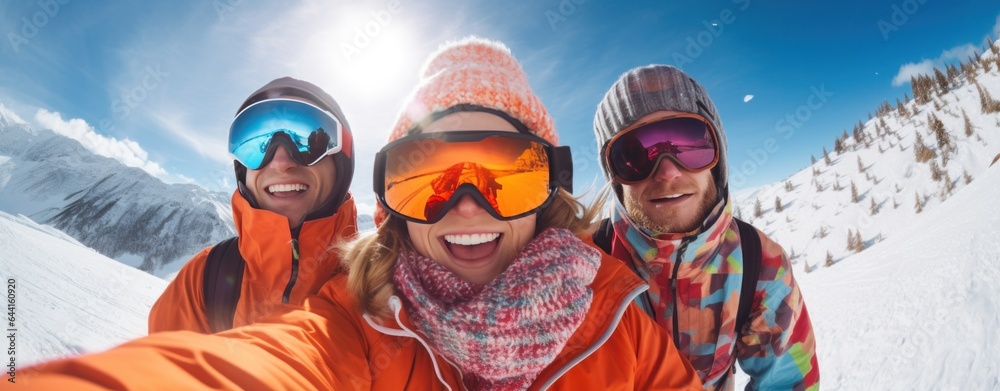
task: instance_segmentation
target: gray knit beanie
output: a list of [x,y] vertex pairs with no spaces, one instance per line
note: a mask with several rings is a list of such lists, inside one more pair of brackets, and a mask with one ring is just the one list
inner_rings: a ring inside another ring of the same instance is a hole
[[[658,111],[674,111],[697,114],[708,120],[717,133],[720,160],[712,170],[713,177],[721,201],[725,202],[728,195],[727,143],[724,131],[715,106],[705,90],[699,83],[677,68],[667,65],[650,65],[632,69],[621,76],[612,86],[598,105],[594,121],[594,132],[600,153],[603,154],[605,146],[613,136],[634,123],[643,116]],[[606,178],[611,179],[609,168],[605,164],[603,155],[599,159]]]

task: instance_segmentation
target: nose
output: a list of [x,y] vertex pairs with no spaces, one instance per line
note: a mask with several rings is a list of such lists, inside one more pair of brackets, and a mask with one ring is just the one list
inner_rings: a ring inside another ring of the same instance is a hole
[[281,171],[287,170],[299,166],[291,157],[285,146],[279,145],[276,149],[271,161],[265,167]]
[[655,172],[652,179],[660,181],[666,181],[675,179],[679,177],[683,174],[683,169],[676,164],[673,160],[664,155],[661,155]]
[[472,196],[464,193],[452,209],[453,212],[463,217],[473,217],[486,212],[475,200]]

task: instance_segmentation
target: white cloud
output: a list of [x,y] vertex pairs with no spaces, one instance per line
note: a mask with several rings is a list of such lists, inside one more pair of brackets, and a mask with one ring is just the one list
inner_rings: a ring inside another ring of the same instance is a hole
[[928,75],[933,73],[934,63],[932,60],[924,60],[919,63],[908,63],[903,65],[892,81],[892,86],[901,86],[909,82],[911,78],[920,75]]
[[[932,75],[935,68],[943,69],[947,64],[954,63],[958,61],[966,61],[975,56],[977,49],[975,45],[968,43],[968,44],[957,46],[942,52],[940,56],[934,59],[924,59],[917,63],[907,63],[901,66],[899,71],[891,82],[893,86],[901,86],[909,82],[911,78],[920,75]],[[998,28],[995,25],[994,29]]]
[[[227,152],[226,132],[228,128],[224,128],[226,131],[218,131],[212,132],[204,131],[200,133],[196,130],[198,127],[186,124],[185,115],[179,112],[170,112],[167,108],[150,114],[154,122],[173,136],[181,140],[200,155],[226,165],[233,161]],[[207,125],[200,128],[212,128]]]
[[754,97],[754,95],[750,94],[747,95],[746,94],[743,100],[745,103],[751,101]]
[[36,112],[35,119],[41,126],[48,128],[61,135],[77,140],[87,149],[99,155],[115,159],[128,166],[139,168],[156,177],[164,177],[168,173],[158,164],[148,160],[148,153],[134,141],[127,139],[119,140],[113,137],[106,137],[95,132],[93,128],[81,119],[75,118],[68,121],[63,120],[60,113],[40,109]]

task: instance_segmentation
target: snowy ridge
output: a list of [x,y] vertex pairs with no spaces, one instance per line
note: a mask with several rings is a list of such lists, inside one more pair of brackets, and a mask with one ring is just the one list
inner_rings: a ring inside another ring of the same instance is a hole
[[[920,219],[920,214],[935,208],[983,173],[1000,150],[1000,113],[986,113],[981,106],[980,88],[995,97],[1000,95],[1000,65],[991,65],[988,70],[980,68],[973,84],[962,75],[951,90],[943,94],[931,93],[932,100],[922,105],[913,100],[904,105],[907,113],[902,113],[892,104],[892,109],[863,123],[861,142],[850,136],[843,140],[843,153],[829,152],[830,164],[818,153],[816,163],[791,176],[785,181],[734,194],[737,215],[749,221],[783,245],[797,269],[808,272],[826,264],[828,252],[833,265],[860,250],[848,250],[848,234],[860,236],[863,250],[897,234]],[[931,118],[940,119],[952,147],[946,158],[930,125]],[[927,149],[934,150],[937,156],[927,161],[917,162],[915,151],[918,134]],[[762,214],[754,217],[755,204],[760,201]],[[972,135],[966,135],[966,117],[972,126]],[[857,202],[852,201],[852,184],[856,190]],[[783,210],[777,211],[778,198]],[[934,179],[936,169],[941,177]]]
[[102,350],[146,334],[148,310],[166,287],[165,281],[106,257],[52,227],[38,224],[22,216],[16,217],[0,211],[0,253],[5,259],[0,265],[0,276],[6,281],[15,280],[15,302],[16,355],[17,368],[23,368],[40,361]]
[[91,153],[76,141],[47,130],[36,130],[24,124],[0,127],[0,138],[6,141],[0,146],[0,210],[13,214],[22,214],[35,221],[51,225],[107,256],[161,277],[167,277],[174,273],[193,255],[207,246],[234,235],[228,194],[210,192],[194,185],[167,184],[139,169],[125,166],[118,161]]
[[0,126],[12,126],[20,124],[26,124],[26,122],[22,119],[15,113],[9,109],[0,102]]

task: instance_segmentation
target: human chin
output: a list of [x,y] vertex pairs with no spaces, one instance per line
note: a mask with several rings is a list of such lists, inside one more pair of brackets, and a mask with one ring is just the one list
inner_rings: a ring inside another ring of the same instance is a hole
[[463,221],[463,219],[449,219],[448,216],[434,224],[407,223],[411,241],[416,251],[440,264],[467,282],[484,286],[505,271],[532,237],[534,232],[535,219],[533,215],[524,218],[508,221],[501,221],[491,218],[486,221]]
[[276,170],[248,170],[246,181],[260,208],[282,215],[288,219],[290,227],[298,226],[308,214],[319,209],[330,196],[336,179],[333,162],[325,160],[313,166],[296,166],[292,169]]
[[302,176],[284,176],[262,175],[250,186],[260,208],[285,216],[294,227],[317,203],[322,189],[309,179]]

